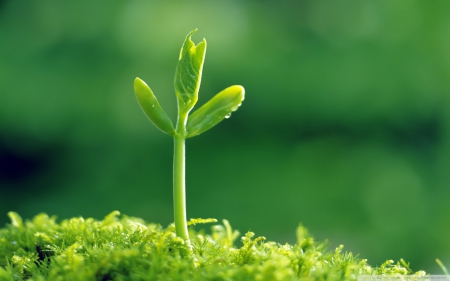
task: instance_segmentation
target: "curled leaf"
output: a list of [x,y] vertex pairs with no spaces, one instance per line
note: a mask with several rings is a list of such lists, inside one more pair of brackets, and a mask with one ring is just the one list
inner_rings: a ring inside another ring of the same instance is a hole
[[198,93],[200,85],[206,49],[206,42],[204,38],[200,43],[196,45],[192,42],[191,37],[197,30],[197,28],[188,34],[182,47],[180,52],[179,61],[176,68],[176,72],[174,82],[175,88],[175,92],[178,98],[179,110],[187,114],[194,106],[198,99]]
[[155,126],[162,131],[172,136],[176,134],[171,120],[161,107],[158,101],[152,91],[149,87],[144,81],[137,77],[134,82],[134,90],[138,101],[142,109],[146,115]]
[[211,128],[224,119],[229,117],[232,112],[238,109],[245,97],[245,89],[241,86],[235,85],[225,89],[219,93],[189,116],[186,127],[187,131],[187,137],[193,137]]

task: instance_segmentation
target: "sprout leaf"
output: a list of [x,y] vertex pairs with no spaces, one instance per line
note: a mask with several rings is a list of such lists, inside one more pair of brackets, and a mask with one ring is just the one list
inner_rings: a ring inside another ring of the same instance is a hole
[[241,86],[235,85],[225,89],[219,93],[189,116],[186,127],[187,129],[187,137],[193,137],[213,127],[225,118],[229,117],[232,112],[238,109],[245,97],[245,89]]
[[158,101],[152,91],[149,87],[144,81],[139,78],[136,78],[134,84],[134,90],[138,101],[142,109],[146,115],[155,126],[162,131],[172,136],[176,134],[171,120],[161,107]]
[[175,88],[175,92],[178,98],[179,110],[186,114],[189,112],[198,100],[198,93],[201,81],[202,71],[206,49],[206,41],[204,38],[197,46],[192,42],[191,37],[197,30],[197,28],[188,34],[182,47],[180,52],[179,61],[176,68],[176,72],[174,82]]

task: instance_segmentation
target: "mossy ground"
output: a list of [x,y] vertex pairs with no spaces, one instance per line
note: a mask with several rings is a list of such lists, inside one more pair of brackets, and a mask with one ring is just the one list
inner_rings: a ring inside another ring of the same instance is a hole
[[[402,260],[396,263],[390,260],[376,268],[369,266],[365,260],[343,251],[343,245],[332,251],[327,251],[327,243],[317,243],[301,225],[297,230],[297,243],[293,245],[269,242],[263,237],[256,237],[253,232],[248,232],[241,238],[242,243],[234,241],[239,237],[239,233],[233,230],[225,219],[222,224],[213,225],[210,232],[189,230],[191,239],[190,246],[174,234],[174,225],[164,228],[157,224],[146,223],[141,219],[123,216],[116,211],[106,216],[103,220],[74,218],[57,223],[55,218],[42,213],[30,220],[23,222],[19,215],[10,211],[11,224],[0,230],[0,280],[177,280],[345,280],[356,280],[360,274],[413,274],[408,265]],[[189,221],[190,225],[201,223],[217,223],[214,219],[197,219]],[[425,275],[423,270],[414,274]]]

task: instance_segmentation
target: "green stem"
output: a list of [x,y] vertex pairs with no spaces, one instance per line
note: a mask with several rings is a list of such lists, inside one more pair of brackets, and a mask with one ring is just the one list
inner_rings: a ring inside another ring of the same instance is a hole
[[189,240],[188,230],[187,229],[186,206],[185,183],[185,117],[179,115],[179,119],[177,125],[177,133],[174,137],[174,206],[174,215],[176,234],[183,239],[187,241]]

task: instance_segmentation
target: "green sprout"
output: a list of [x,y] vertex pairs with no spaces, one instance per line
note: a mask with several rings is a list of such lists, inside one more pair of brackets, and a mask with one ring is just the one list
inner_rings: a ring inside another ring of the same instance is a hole
[[444,265],[440,260],[441,259],[436,259],[436,263],[437,263],[444,273],[445,275],[449,275],[449,274],[446,267]]
[[185,139],[198,135],[210,129],[224,119],[229,117],[232,112],[237,110],[244,99],[245,91],[242,86],[234,85],[223,90],[189,116],[190,112],[197,102],[206,50],[206,42],[204,38],[197,46],[192,42],[191,37],[197,30],[197,28],[188,34],[181,49],[175,75],[174,84],[178,107],[178,116],[175,129],[171,120],[162,108],[152,91],[142,79],[136,78],[134,82],[134,90],[138,101],[145,114],[157,128],[174,138],[174,172],[173,176],[174,208],[174,217],[177,236],[189,241],[187,226],[185,190]]

